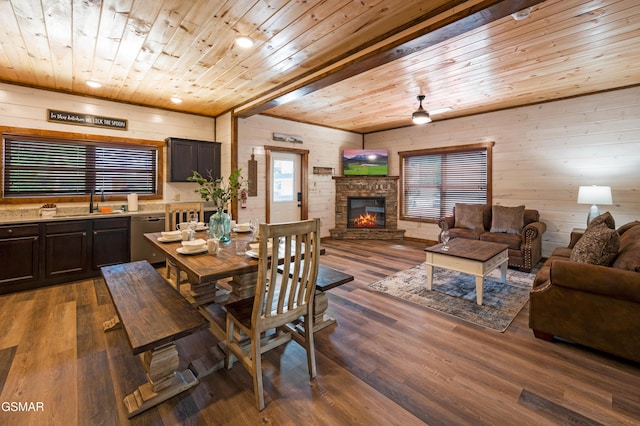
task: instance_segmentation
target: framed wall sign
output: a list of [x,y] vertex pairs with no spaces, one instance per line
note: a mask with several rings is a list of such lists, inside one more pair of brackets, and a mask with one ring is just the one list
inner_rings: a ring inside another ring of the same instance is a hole
[[47,111],[47,121],[67,124],[88,126],[114,129],[121,130],[127,130],[128,126],[128,120],[124,119],[100,116],[89,114],[69,112],[49,109]]

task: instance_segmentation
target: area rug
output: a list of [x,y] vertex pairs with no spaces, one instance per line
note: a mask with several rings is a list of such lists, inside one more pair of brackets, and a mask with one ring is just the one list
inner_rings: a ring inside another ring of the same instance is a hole
[[508,269],[506,283],[500,283],[500,270],[495,270],[485,278],[483,293],[483,305],[477,305],[476,301],[475,280],[474,276],[436,267],[434,271],[432,291],[426,289],[426,268],[424,263],[368,285],[371,289],[432,309],[448,314],[472,323],[501,332],[505,331],[509,325],[528,301],[530,291],[535,275]]

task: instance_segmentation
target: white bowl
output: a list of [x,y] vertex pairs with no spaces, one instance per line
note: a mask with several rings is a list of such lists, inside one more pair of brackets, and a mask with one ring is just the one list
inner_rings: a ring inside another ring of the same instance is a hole
[[193,240],[183,240],[181,244],[185,247],[197,247],[202,246],[206,244],[206,241],[203,239],[195,239]]
[[196,239],[194,240],[190,240],[184,241],[184,239],[181,243],[185,251],[197,251],[202,249],[206,247],[206,241],[202,239]]
[[237,232],[247,232],[251,229],[250,224],[236,224],[236,226],[235,228]]
[[179,239],[181,235],[181,231],[164,231],[162,232],[161,233],[162,237],[169,239]]

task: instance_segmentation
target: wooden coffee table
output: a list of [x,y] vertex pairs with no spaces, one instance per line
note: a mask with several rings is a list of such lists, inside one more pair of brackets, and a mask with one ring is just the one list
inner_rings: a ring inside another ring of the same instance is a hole
[[433,280],[433,267],[440,267],[468,274],[474,275],[476,283],[477,304],[482,306],[484,277],[497,268],[501,268],[501,282],[506,282],[506,275],[508,259],[508,246],[504,244],[458,238],[447,242],[448,250],[443,250],[444,244],[439,244],[425,249],[426,257],[427,289],[431,291]]

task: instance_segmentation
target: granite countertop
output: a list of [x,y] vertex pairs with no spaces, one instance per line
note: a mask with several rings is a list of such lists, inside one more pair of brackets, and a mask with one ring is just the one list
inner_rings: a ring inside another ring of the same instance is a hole
[[[143,216],[165,214],[165,204],[152,204],[143,206],[140,210],[134,212],[128,211],[123,212],[113,206],[113,211],[109,213],[100,213],[102,212],[88,213],[88,206],[76,207],[63,207],[59,208],[57,214],[53,216],[41,216],[39,212],[39,208],[14,209],[0,210],[0,225],[4,225],[47,222],[58,221],[95,219],[110,218],[126,216]],[[205,206],[205,211],[211,211],[216,210],[212,207]]]
[[147,211],[127,212],[115,211],[110,213],[87,213],[65,213],[57,214],[54,216],[40,216],[38,213],[32,214],[13,215],[0,214],[0,225],[29,223],[50,222],[55,221],[78,220],[93,219],[110,218],[126,216],[146,216],[152,214],[164,213],[164,211],[158,212]]

